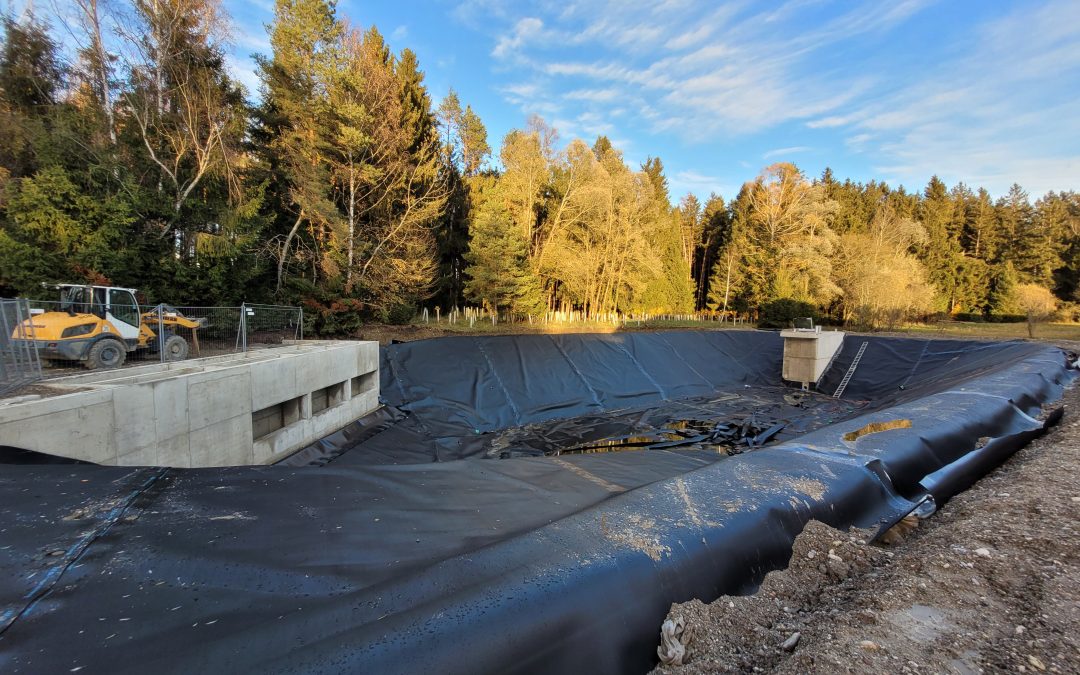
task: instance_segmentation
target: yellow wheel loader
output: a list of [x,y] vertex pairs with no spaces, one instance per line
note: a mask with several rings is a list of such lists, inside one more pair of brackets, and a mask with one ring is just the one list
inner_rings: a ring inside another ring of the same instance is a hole
[[133,289],[99,286],[64,284],[58,286],[61,300],[58,311],[32,311],[32,315],[12,339],[33,333],[33,345],[44,361],[78,361],[89,369],[104,369],[121,367],[128,354],[137,350],[162,351],[166,360],[175,361],[187,358],[189,351],[188,341],[178,333],[179,329],[189,329],[197,347],[197,330],[206,320],[185,317],[175,310],[163,306],[160,315],[157,307],[141,312]]

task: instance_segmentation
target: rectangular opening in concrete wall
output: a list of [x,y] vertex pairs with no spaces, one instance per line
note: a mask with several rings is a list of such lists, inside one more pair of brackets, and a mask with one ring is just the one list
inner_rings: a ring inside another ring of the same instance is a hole
[[252,435],[255,440],[268,435],[297,421],[301,418],[302,402],[303,397],[297,397],[252,413]]
[[351,380],[351,394],[354,398],[375,388],[376,384],[377,374],[376,370],[353,378]]
[[337,405],[343,402],[345,398],[345,388],[346,382],[341,382],[312,392],[311,397],[311,408],[312,414],[316,414],[322,411]]

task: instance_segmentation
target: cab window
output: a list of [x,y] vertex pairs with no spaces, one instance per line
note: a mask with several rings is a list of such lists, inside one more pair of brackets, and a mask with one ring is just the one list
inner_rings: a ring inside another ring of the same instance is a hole
[[112,316],[118,320],[133,326],[139,326],[140,315],[138,306],[132,293],[128,291],[114,289],[110,289],[109,294],[109,306]]
[[100,288],[92,288],[92,305],[91,312],[100,318],[105,319],[105,309],[107,305],[106,296],[106,289]]
[[88,289],[81,287],[67,287],[62,290],[61,297],[61,310],[77,313],[90,313],[92,303],[90,293]]

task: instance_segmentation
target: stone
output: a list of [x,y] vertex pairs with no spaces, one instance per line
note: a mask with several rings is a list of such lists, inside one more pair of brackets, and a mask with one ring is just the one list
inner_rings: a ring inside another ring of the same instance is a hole
[[782,643],[781,648],[783,651],[790,652],[794,650],[801,638],[801,632],[794,632]]

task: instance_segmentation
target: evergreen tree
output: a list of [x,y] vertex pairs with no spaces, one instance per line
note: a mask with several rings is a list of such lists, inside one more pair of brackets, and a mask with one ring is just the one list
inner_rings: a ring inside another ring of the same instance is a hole
[[991,268],[988,281],[988,289],[984,311],[988,314],[1011,314],[1018,311],[1014,298],[1015,290],[1019,284],[1019,279],[1011,262],[1007,261]]
[[695,305],[697,309],[711,308],[711,299],[712,271],[718,262],[717,255],[721,248],[728,245],[731,232],[731,217],[722,197],[711,193],[703,208],[700,220],[700,233],[695,246]]
[[[310,251],[318,241],[319,233],[339,217],[331,195],[331,182],[325,156],[331,131],[327,123],[328,105],[325,95],[327,74],[332,71],[342,27],[336,19],[333,3],[322,0],[276,0],[274,21],[270,28],[272,58],[256,57],[264,87],[264,101],[258,113],[259,125],[256,132],[269,172],[267,178],[271,185],[271,197],[267,203],[274,220],[273,233],[267,246],[276,260],[275,293],[281,293],[288,262],[305,263],[305,249]],[[311,239],[306,242],[298,238],[305,223]]]
[[1053,274],[1060,264],[1061,243],[1065,228],[1064,211],[1058,208],[1053,200],[1041,200],[1034,209],[1030,207],[1027,193],[1014,183],[1007,200],[1016,210],[1017,216],[1014,221],[1015,235],[1012,259],[1019,274],[1026,281],[1044,287],[1053,286]]
[[431,109],[431,99],[423,83],[424,75],[420,69],[416,54],[408,49],[404,49],[395,63],[395,71],[400,85],[401,107],[401,126],[408,130],[411,136],[409,151],[413,153],[419,152],[432,141],[435,130],[435,122]]
[[50,134],[54,131],[57,93],[65,86],[64,72],[58,57],[56,46],[50,37],[46,26],[31,18],[20,24],[5,16],[2,20],[3,42],[0,46],[0,173],[0,187],[7,177],[27,176],[48,160],[47,156],[51,143]]
[[470,222],[470,245],[465,257],[468,266],[466,270],[465,294],[467,298],[496,310],[507,310],[518,315],[538,315],[544,312],[544,303],[540,285],[530,266],[527,242],[514,222],[502,196],[497,193],[497,188],[491,187],[478,198],[479,203]]
[[962,255],[959,239],[959,228],[956,222],[956,206],[944,183],[934,175],[927,185],[917,211],[919,220],[927,233],[927,240],[920,250],[920,257],[926,266],[929,281],[938,291],[941,308],[950,313],[961,311],[967,292],[966,285],[971,281],[963,274]]

